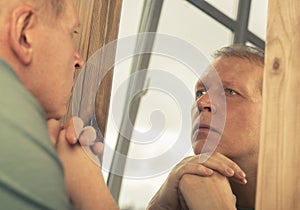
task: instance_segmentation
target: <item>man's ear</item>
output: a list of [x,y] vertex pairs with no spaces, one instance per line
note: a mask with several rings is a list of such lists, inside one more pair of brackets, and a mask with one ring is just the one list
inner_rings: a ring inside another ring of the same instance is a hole
[[17,58],[19,59],[19,61],[26,65],[30,64],[32,60],[32,30],[34,27],[36,23],[36,14],[32,7],[31,7],[27,5],[20,5],[12,11],[11,17],[10,30],[9,44]]

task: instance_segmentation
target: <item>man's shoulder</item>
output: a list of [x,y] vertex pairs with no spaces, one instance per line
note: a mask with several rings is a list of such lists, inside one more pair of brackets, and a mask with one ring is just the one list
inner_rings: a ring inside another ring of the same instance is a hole
[[55,152],[51,144],[50,138],[47,129],[46,117],[41,107],[37,101],[23,86],[16,75],[8,64],[3,61],[0,61],[0,120],[0,136],[1,144],[10,143],[9,141],[17,142],[23,145],[29,144],[29,143],[38,145],[49,152],[53,156],[55,156]]
[[37,101],[23,86],[15,73],[9,65],[4,61],[0,59],[0,113],[1,121],[4,122],[14,121],[13,122],[15,126],[20,125],[23,129],[34,124],[37,128],[45,126],[46,120],[45,115],[41,107]]
[[1,155],[0,166],[0,209],[8,207],[4,209],[33,209],[38,206],[41,209],[71,209],[70,204],[66,195],[63,177],[63,170],[60,162],[51,143],[47,128],[47,124],[45,115],[40,105],[35,99],[23,86],[9,65],[2,61],[0,64],[0,142],[1,145],[0,150]]
[[[1,99],[0,101],[1,105],[7,105],[9,102],[10,108],[14,108],[19,105],[29,105],[35,107],[33,108],[37,110],[41,113],[42,109],[37,101],[32,95],[30,92],[25,89],[18,77],[10,65],[0,58],[0,93]],[[11,103],[14,102],[16,103]]]

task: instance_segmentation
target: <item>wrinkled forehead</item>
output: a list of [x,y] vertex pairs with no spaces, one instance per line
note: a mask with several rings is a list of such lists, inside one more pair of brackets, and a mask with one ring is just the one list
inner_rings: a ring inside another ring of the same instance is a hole
[[221,57],[218,58],[208,66],[200,77],[196,84],[196,88],[200,86],[208,87],[215,87],[217,83],[226,84],[233,84],[241,86],[253,86],[260,88],[262,84],[263,71],[263,67],[259,64],[253,62],[246,59],[233,57]]

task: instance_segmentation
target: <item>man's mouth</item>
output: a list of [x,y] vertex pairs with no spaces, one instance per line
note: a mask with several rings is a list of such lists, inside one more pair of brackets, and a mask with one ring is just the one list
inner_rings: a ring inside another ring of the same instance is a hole
[[220,134],[220,133],[217,129],[213,127],[208,124],[200,124],[202,123],[198,124],[194,127],[193,132],[194,136],[195,135],[199,133],[204,133],[208,134],[210,132],[214,132]]

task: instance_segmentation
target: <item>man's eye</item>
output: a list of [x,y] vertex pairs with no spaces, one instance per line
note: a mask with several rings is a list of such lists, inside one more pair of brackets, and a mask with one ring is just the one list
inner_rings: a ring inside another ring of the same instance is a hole
[[231,89],[227,88],[224,89],[226,95],[230,95],[231,96],[239,94],[235,91]]
[[198,90],[196,93],[196,99],[200,98],[201,97],[207,93],[207,91],[205,90]]
[[76,30],[72,32],[71,35],[72,39],[74,36],[74,35],[78,35],[80,33]]

